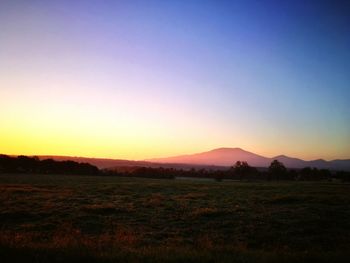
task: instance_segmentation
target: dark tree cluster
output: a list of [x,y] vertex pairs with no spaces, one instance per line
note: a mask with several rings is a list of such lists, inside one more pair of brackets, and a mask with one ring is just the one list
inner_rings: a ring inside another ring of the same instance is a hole
[[90,175],[94,175],[99,174],[99,169],[96,167],[88,163],[80,163],[72,161],[56,161],[52,159],[39,160],[39,157],[30,157],[24,156],[12,157],[5,155],[0,155],[0,173],[28,173],[51,174],[57,174]]
[[0,173],[27,173],[50,174],[95,175],[103,175],[129,177],[138,177],[166,179],[172,179],[178,177],[205,178],[210,178],[219,181],[226,179],[231,180],[249,181],[264,180],[285,180],[310,181],[331,180],[335,179],[347,182],[350,182],[350,172],[340,171],[336,172],[332,172],[326,169],[320,169],[307,167],[302,169],[287,169],[282,162],[275,160],[271,163],[267,170],[259,170],[251,166],[245,161],[238,161],[230,168],[226,170],[213,170],[201,168],[197,169],[192,168],[188,170],[169,168],[133,167],[129,167],[123,171],[110,169],[100,170],[95,166],[88,163],[80,163],[72,161],[56,161],[52,159],[39,160],[39,157],[31,157],[23,156],[13,157],[5,155],[0,155]]
[[261,180],[271,180],[276,181],[280,180],[299,181],[314,181],[338,179],[344,181],[350,181],[350,172],[341,172],[333,173],[326,169],[309,168],[297,169],[287,169],[281,161],[274,160],[266,170],[259,170],[250,166],[246,161],[237,161],[234,166],[226,170],[210,170],[201,168],[199,169],[194,169],[194,168],[187,170],[168,168],[156,168],[136,167],[127,171],[119,172],[121,171],[105,170],[103,173],[107,175],[111,175],[131,177],[163,178],[168,179],[179,177],[202,178],[210,178],[219,181],[226,179],[229,180],[252,181]]
[[249,164],[245,161],[237,161],[235,165],[231,168],[232,173],[236,175],[241,179],[247,176],[249,176],[256,175],[258,172],[256,168],[249,166]]
[[332,174],[331,173],[329,170],[325,169],[320,169],[314,168],[306,167],[302,169],[301,169],[298,174],[298,180],[322,180],[331,179]]

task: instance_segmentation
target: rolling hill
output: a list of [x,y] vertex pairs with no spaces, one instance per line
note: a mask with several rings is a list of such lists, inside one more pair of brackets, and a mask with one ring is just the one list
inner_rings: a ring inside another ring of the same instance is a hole
[[147,167],[159,167],[181,169],[187,169],[194,168],[199,169],[203,168],[208,169],[226,169],[226,167],[234,165],[236,161],[247,161],[250,166],[265,168],[268,167],[273,160],[279,160],[288,168],[294,168],[315,167],[320,169],[343,170],[350,171],[350,159],[328,161],[321,159],[306,161],[301,159],[289,157],[284,155],[279,155],[271,158],[263,156],[238,148],[220,148],[209,151],[200,153],[190,154],[164,158],[155,158],[137,161],[133,160],[98,158],[75,157],[63,156],[39,156],[40,159],[44,159],[51,158],[55,160],[70,160],[78,162],[85,162],[96,166],[101,169],[112,168]]
[[301,159],[289,157],[284,155],[280,155],[272,158],[266,157],[250,152],[244,150],[240,148],[220,148],[209,151],[200,153],[185,155],[163,158],[148,159],[149,162],[162,163],[177,163],[188,164],[207,165],[232,166],[237,161],[247,161],[251,166],[260,167],[268,167],[273,160],[280,160],[287,168],[295,168],[314,167],[322,169],[343,170],[350,170],[350,159],[344,160],[340,160],[326,161],[321,159],[309,161],[306,161]]

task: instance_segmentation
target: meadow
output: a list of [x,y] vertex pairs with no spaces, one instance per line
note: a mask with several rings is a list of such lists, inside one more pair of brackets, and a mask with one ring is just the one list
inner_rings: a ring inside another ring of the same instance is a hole
[[350,184],[338,182],[254,182],[182,180],[135,178],[100,176],[79,176],[57,175],[0,174],[0,262],[202,262],[347,262],[350,257]]

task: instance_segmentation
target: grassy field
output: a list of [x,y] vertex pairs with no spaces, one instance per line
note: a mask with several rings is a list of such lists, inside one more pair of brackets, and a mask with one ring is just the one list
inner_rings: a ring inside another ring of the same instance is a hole
[[342,183],[316,182],[220,182],[181,180],[163,180],[132,178],[76,176],[34,175],[0,175],[0,262],[70,262],[74,261],[97,262],[348,262],[350,255],[350,185]]

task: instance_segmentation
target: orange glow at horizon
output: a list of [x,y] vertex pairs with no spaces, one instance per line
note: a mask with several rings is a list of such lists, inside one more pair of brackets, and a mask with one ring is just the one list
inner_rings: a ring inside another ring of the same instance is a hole
[[[189,130],[181,134],[168,127],[140,121],[123,123],[125,126],[114,123],[107,118],[105,122],[97,121],[89,115],[87,119],[79,118],[73,112],[69,114],[63,111],[53,119],[50,112],[48,117],[45,113],[40,117],[33,112],[30,116],[35,116],[35,118],[19,118],[18,122],[16,118],[4,120],[7,125],[1,130],[0,147],[2,154],[17,155],[54,155],[120,159],[141,160],[151,158],[164,157],[202,152],[221,147],[240,147],[244,149],[264,156],[271,157],[282,154],[309,160],[320,158],[320,156],[304,151],[280,151],[288,147],[288,142],[284,145],[274,145],[275,147],[266,147],[264,143],[273,143],[273,137],[270,142],[266,139],[260,143],[244,144],[243,141],[253,141],[249,135],[245,138],[237,136],[240,141],[235,141],[227,137],[212,136],[209,141],[206,134],[197,134]],[[212,134],[221,134],[219,130],[211,130]],[[324,159],[335,159],[331,156],[323,155]],[[64,117],[64,121],[59,119]]]
[[14,155],[55,155],[140,160],[149,158],[164,157],[201,152],[221,147],[240,147],[246,150],[265,156],[270,157],[283,154],[308,160],[320,158],[330,159],[341,158],[347,158],[348,151],[344,146],[343,154],[339,151],[328,151],[320,142],[318,137],[310,138],[306,141],[301,134],[286,134],[282,136],[282,140],[276,140],[277,133],[272,130],[266,134],[257,133],[259,124],[241,121],[238,129],[235,123],[226,123],[219,118],[212,119],[210,123],[203,120],[202,113],[189,109],[174,109],[156,99],[128,98],[119,94],[101,94],[91,89],[72,89],[68,96],[57,88],[48,89],[24,90],[0,90],[1,98],[5,98],[0,106],[2,127],[0,133],[0,153]]
[[[259,3],[230,3],[235,1],[210,1],[202,5],[185,1],[93,1],[89,3],[82,1],[30,1],[2,1],[0,11],[0,138],[0,154],[27,155],[57,155],[129,159],[137,160],[203,152],[222,147],[237,147],[267,157],[273,157],[281,154],[306,160],[322,158],[328,160],[350,158],[349,53],[348,44],[350,40],[345,19],[328,19],[328,9],[306,7],[305,13],[299,13],[304,7],[296,4],[297,9],[287,8],[285,3],[271,5],[271,12]],[[319,12],[318,16],[307,16],[309,12]],[[232,17],[232,10],[238,15]]]

